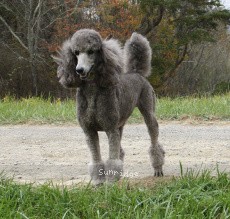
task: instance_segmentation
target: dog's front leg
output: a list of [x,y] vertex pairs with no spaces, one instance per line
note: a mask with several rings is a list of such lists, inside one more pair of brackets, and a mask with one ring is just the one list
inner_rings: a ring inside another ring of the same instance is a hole
[[104,164],[101,158],[100,148],[99,141],[98,133],[96,131],[88,130],[86,131],[85,132],[86,136],[86,140],[91,153],[91,162],[89,165],[89,173],[91,177],[92,182],[94,185],[98,185],[103,183],[104,181],[105,183],[105,175]]
[[115,130],[106,132],[107,135],[109,140],[109,159],[106,161],[105,166],[105,170],[106,180],[109,182],[113,182],[119,180],[120,178],[123,174],[123,163],[121,159],[120,158],[121,141],[121,137],[119,129]]

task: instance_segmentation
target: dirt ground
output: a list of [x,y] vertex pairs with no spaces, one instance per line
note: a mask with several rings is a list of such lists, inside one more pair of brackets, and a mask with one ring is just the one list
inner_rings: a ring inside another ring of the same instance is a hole
[[[39,184],[52,180],[53,182],[69,184],[89,181],[88,170],[88,164],[90,160],[90,154],[85,142],[84,134],[79,126],[69,125],[17,125],[15,126],[0,126],[0,145],[1,149],[0,160],[0,171],[4,171],[7,176],[14,176],[15,181],[24,182],[34,182]],[[191,168],[196,170],[203,168],[213,169],[218,165],[220,170],[224,170],[230,173],[230,122],[223,122],[217,121],[210,123],[201,123],[192,124],[189,122],[166,122],[160,121],[160,135],[159,139],[163,146],[166,152],[164,170],[165,176],[175,176],[180,175],[180,167],[179,162],[181,162],[185,170]],[[144,124],[126,125],[124,131],[122,142],[123,147],[126,153],[124,167],[124,176],[131,178],[141,178],[153,176],[153,170],[150,164],[149,157],[147,152],[150,144],[150,141],[147,130]],[[104,160],[106,160],[108,155],[108,143],[105,133],[100,133],[101,152]]]

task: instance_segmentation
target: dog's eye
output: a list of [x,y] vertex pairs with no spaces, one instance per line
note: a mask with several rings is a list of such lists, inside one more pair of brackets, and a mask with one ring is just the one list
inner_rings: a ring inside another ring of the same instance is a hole
[[77,57],[78,56],[80,52],[76,50],[74,53]]
[[94,53],[94,51],[93,50],[89,50],[87,51],[88,55],[90,55]]

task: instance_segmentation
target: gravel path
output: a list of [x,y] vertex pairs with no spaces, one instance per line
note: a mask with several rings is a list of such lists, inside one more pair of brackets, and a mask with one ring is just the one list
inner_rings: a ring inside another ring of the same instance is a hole
[[[87,167],[90,157],[88,149],[86,145],[84,135],[80,127],[76,126],[34,125],[18,125],[16,126],[0,126],[0,145],[1,149],[0,162],[0,171],[4,171],[7,175],[14,176],[15,181],[41,183],[51,180],[55,182],[59,182],[63,181],[66,185],[83,181],[89,181]],[[213,169],[218,164],[220,170],[225,170],[230,173],[230,122],[215,122],[212,124],[198,124],[178,123],[172,122],[168,123],[164,122],[160,122],[160,141],[164,146],[166,153],[166,162],[164,168],[165,176],[180,175],[180,169],[179,162],[182,162],[184,168],[200,169],[199,167]],[[142,178],[153,175],[153,170],[151,167],[147,151],[150,144],[150,140],[144,123],[139,125],[126,125],[122,141],[122,145],[126,152],[124,168],[124,172],[125,176]],[[108,153],[107,139],[105,133],[100,133],[101,149],[104,161],[107,157]]]

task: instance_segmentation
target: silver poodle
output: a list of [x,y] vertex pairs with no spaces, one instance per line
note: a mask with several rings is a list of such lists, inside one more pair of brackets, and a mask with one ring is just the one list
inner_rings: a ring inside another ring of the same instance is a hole
[[[57,73],[60,83],[67,88],[77,88],[77,115],[79,123],[83,130],[86,136],[86,140],[91,154],[91,162],[89,165],[89,171],[92,181],[96,185],[105,182],[113,182],[117,180],[121,177],[123,171],[124,151],[121,145],[122,134],[124,125],[135,107],[138,107],[144,118],[151,140],[151,144],[149,151],[151,163],[155,171],[155,176],[163,176],[162,167],[164,163],[164,151],[158,140],[158,124],[154,114],[155,108],[155,95],[151,85],[146,79],[151,73],[151,58],[152,52],[148,40],[138,33],[133,33],[131,37],[125,44],[124,49],[116,39],[107,39],[103,40],[99,33],[91,29],[81,29],[74,34],[71,38],[64,42],[58,57],[53,57],[58,66]],[[105,162],[102,161],[99,142],[98,131],[105,131],[108,137],[109,143],[109,159]]]

